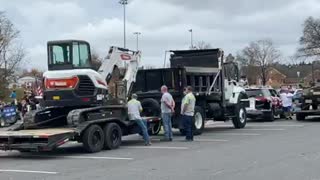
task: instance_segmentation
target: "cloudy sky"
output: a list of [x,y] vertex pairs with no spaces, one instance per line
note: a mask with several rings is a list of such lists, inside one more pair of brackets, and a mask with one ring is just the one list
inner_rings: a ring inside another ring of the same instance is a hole
[[[127,7],[127,46],[135,50],[135,37],[132,32],[138,31],[142,33],[140,40],[140,48],[143,53],[143,64],[152,65],[162,66],[165,50],[178,49],[187,49],[190,45],[190,34],[187,29],[192,28],[194,33],[194,42],[205,41],[216,47],[223,48],[226,53],[235,53],[252,41],[267,38],[273,39],[277,47],[281,50],[284,57],[293,55],[298,45],[298,40],[302,32],[302,25],[305,18],[309,16],[320,17],[320,0],[241,0],[139,0],[129,0]],[[112,45],[123,46],[123,9],[117,0],[0,0],[0,11],[5,11],[7,15],[21,32],[21,40],[28,53],[28,67],[35,67],[46,68],[46,44],[47,40],[68,39],[73,38],[87,40],[95,51],[102,56],[106,55],[108,47]]]

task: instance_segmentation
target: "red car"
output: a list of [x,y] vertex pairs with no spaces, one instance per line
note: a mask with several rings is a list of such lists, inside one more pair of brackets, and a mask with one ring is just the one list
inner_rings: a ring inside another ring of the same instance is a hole
[[252,119],[262,119],[268,121],[274,121],[275,117],[279,117],[277,116],[283,117],[282,102],[279,95],[274,89],[266,88],[249,88],[245,90],[250,100],[250,105],[247,109],[247,116]]

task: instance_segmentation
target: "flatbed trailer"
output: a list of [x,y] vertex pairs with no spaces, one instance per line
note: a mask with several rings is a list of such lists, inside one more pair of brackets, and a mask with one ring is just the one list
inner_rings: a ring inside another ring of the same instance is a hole
[[[70,141],[75,141],[84,143],[83,141],[83,137],[87,129],[93,125],[97,125],[107,127],[108,125],[118,123],[115,121],[111,121],[111,119],[102,119],[100,120],[83,122],[76,127],[66,127],[52,128],[30,129],[12,130],[4,131],[0,131],[0,150],[7,151],[17,150],[23,152],[46,152],[51,151],[66,143]],[[137,125],[131,121],[125,121],[121,127],[120,135],[117,139],[113,139],[110,135],[111,140],[119,140],[112,145],[104,149],[114,149],[119,147],[121,143],[121,137],[132,134],[139,133],[139,129]],[[147,120],[149,129],[149,133],[152,133],[154,126],[159,123],[160,119],[157,117],[142,117]],[[86,148],[88,152],[97,152],[101,150],[93,151]],[[102,146],[106,146],[105,141],[104,141]],[[107,132],[104,133],[108,134]]]
[[0,132],[0,150],[8,151],[9,150],[32,151],[50,151],[64,144],[70,140],[74,140],[77,133],[75,128],[49,128],[47,129],[22,130],[16,131],[4,131]]

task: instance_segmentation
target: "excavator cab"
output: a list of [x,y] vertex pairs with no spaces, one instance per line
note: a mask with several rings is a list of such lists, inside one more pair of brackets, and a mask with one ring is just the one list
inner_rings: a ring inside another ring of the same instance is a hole
[[59,41],[50,41],[47,43],[48,57],[48,67],[49,71],[54,70],[60,70],[81,69],[92,69],[90,46],[88,42],[79,40],[61,40]]

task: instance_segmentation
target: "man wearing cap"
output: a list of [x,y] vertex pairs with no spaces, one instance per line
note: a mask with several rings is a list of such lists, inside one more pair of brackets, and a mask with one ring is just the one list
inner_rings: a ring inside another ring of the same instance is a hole
[[132,94],[131,99],[128,103],[128,110],[129,120],[134,121],[135,121],[140,128],[142,132],[145,143],[146,146],[152,145],[151,144],[147,128],[147,123],[141,118],[140,113],[143,109],[141,105],[140,101],[137,100],[138,96],[136,94]]
[[184,130],[186,135],[186,141],[193,141],[193,119],[195,106],[196,100],[194,94],[193,96],[192,88],[193,87],[189,86],[185,88],[184,93],[185,95],[182,101],[181,106],[181,111],[182,121],[184,126]]

